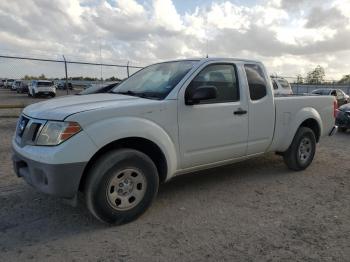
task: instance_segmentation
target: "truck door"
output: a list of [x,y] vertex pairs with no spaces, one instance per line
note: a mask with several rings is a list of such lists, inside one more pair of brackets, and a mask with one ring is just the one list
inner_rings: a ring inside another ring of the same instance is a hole
[[246,82],[249,100],[248,104],[249,110],[249,130],[247,156],[248,155],[260,153],[264,153],[272,141],[275,123],[275,106],[273,102],[273,98],[272,89],[265,76],[264,70],[262,66],[258,64],[245,64],[244,68],[246,75]]
[[[179,93],[178,106],[178,117],[181,159],[181,167],[185,168],[203,165],[244,156],[246,152],[248,132],[248,114],[246,98],[240,87],[238,74],[236,65],[229,63],[216,63],[207,65],[195,76],[185,84]],[[191,92],[203,86],[214,86],[217,90],[217,98],[199,102],[198,104],[190,105],[185,105],[185,96],[186,92]]]

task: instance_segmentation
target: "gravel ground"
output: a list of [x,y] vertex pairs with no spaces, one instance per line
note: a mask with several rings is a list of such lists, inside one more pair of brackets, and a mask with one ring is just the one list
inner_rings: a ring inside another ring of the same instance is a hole
[[16,119],[0,117],[0,261],[184,261],[350,261],[350,133],[339,133],[332,137],[325,137],[318,146],[314,162],[306,171],[296,173],[288,170],[279,156],[271,154],[233,165],[181,176],[161,186],[157,199],[148,211],[136,221],[119,227],[112,227],[101,224],[91,216],[81,202],[77,208],[70,207],[58,199],[38,193],[13,173],[11,162],[10,140],[15,128]]

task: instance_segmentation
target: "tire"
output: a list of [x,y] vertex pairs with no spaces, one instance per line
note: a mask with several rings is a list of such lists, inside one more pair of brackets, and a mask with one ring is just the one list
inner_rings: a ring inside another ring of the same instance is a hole
[[57,95],[55,93],[51,93],[50,96],[52,98],[53,98]]
[[290,146],[287,151],[283,155],[284,161],[288,168],[295,171],[300,171],[306,169],[310,165],[313,160],[316,150],[316,140],[314,132],[310,128],[304,127],[300,127],[297,131]]
[[341,132],[346,132],[347,130],[347,128],[345,127],[340,127],[339,130]]
[[159,178],[156,166],[149,157],[141,152],[131,149],[121,149],[108,152],[100,157],[88,172],[84,189],[86,204],[90,212],[98,219],[105,223],[118,225],[126,223],[134,220],[144,213],[151,204],[157,194],[159,185]]

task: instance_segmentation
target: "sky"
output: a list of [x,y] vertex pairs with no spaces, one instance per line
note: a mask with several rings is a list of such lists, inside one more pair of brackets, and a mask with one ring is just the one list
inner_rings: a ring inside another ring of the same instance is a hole
[[[13,0],[0,2],[0,55],[19,55],[61,59],[63,53],[69,60],[74,60],[126,64],[128,60],[132,65],[143,66],[156,62],[172,59],[200,57],[233,57],[262,60],[270,73],[286,76],[305,75],[319,64],[326,69],[326,79],[338,79],[346,74],[350,74],[350,0],[330,0],[326,1],[312,0],[235,0],[229,1],[219,0],[65,0]],[[63,74],[62,66],[48,64],[42,65],[4,60],[0,58],[0,77],[5,75],[30,73],[35,74],[45,73],[49,75]],[[92,69],[80,68],[70,74],[90,74]],[[99,68],[93,68],[97,75]]]

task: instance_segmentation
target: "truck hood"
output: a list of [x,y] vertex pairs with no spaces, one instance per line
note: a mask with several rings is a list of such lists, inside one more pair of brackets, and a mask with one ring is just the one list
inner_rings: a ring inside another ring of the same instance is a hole
[[144,99],[136,97],[107,93],[109,94],[76,95],[57,98],[50,100],[33,104],[26,107],[23,111],[24,114],[30,117],[39,119],[56,120],[63,120],[67,117],[74,114],[81,112],[87,111],[94,110],[107,107],[114,107],[119,106],[130,103],[134,103]]

